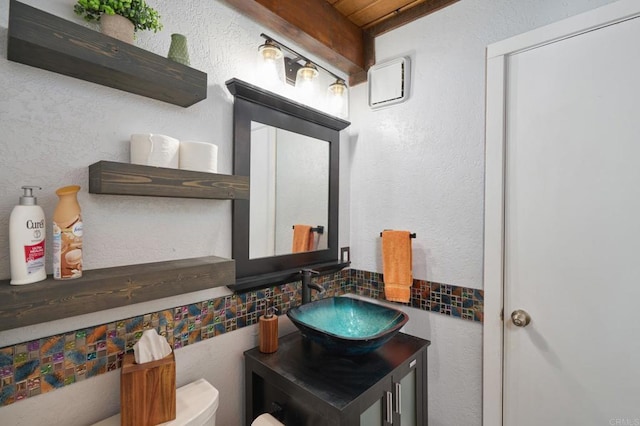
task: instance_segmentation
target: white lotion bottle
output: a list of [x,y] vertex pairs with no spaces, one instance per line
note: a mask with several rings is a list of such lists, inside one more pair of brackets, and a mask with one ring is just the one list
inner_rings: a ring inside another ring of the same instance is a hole
[[10,215],[9,230],[11,277],[10,285],[22,285],[37,282],[46,279],[45,264],[45,240],[46,228],[44,211],[37,203],[37,199],[33,195],[33,189],[43,189],[36,186],[22,186],[24,193],[19,200],[19,205],[15,206]]

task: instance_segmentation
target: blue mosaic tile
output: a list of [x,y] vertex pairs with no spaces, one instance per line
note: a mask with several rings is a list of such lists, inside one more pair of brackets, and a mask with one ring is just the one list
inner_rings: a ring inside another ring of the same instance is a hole
[[234,304],[233,306],[229,304],[226,310],[225,311],[225,316],[227,320],[228,320],[232,319],[236,317],[236,307]]
[[203,328],[209,325],[214,323],[215,317],[214,312],[212,311],[210,312],[209,312],[202,318],[201,319],[201,327],[203,327]]
[[106,366],[107,362],[106,358],[100,358],[87,364],[86,377],[92,377],[101,374],[105,373],[107,370]]
[[52,355],[52,354],[64,351],[64,345],[65,343],[64,336],[57,335],[57,336],[48,337],[48,338],[41,339],[40,350],[41,356],[48,355]]
[[483,291],[478,289],[474,289],[473,292],[473,296],[475,300],[480,301],[482,302],[484,299],[484,293]]
[[200,341],[201,341],[201,329],[197,328],[199,329],[195,329],[189,333],[188,332],[187,340],[189,345],[194,344]]
[[[0,367],[5,367],[14,365],[13,364],[13,354],[12,348],[11,346],[8,350],[4,352],[0,351]],[[0,369],[0,374],[2,370]]]
[[222,334],[226,332],[224,324],[220,322],[221,323],[216,323],[214,326],[215,334],[216,336]]
[[65,354],[65,358],[68,363],[72,364],[77,365],[85,363],[86,359],[86,355],[83,347],[80,349],[66,352]]
[[10,384],[12,385],[3,386],[0,390],[0,406],[3,406],[8,405],[14,402],[14,396],[16,391],[15,386],[16,385]]
[[17,383],[25,380],[32,374],[37,371],[40,365],[40,360],[31,360],[19,365],[15,365],[14,376],[14,381]]
[[143,317],[141,316],[136,316],[138,317],[131,318],[125,321],[125,328],[127,333],[132,333],[136,331],[140,331],[142,330],[143,322]]
[[50,386],[54,388],[60,388],[64,386],[64,377],[59,374],[55,373],[50,373],[52,374],[47,374],[42,376],[43,380]]
[[191,317],[195,317],[200,315],[201,313],[201,304],[199,303],[195,303],[197,304],[192,304],[188,305],[187,310],[188,308],[188,316]]

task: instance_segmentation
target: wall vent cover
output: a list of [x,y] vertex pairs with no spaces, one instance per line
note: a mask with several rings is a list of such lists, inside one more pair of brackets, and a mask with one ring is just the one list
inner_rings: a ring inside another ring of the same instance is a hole
[[368,72],[368,83],[369,105],[372,109],[376,109],[386,106],[403,102],[409,97],[409,91],[410,61],[408,57],[401,57],[378,64],[371,67]]

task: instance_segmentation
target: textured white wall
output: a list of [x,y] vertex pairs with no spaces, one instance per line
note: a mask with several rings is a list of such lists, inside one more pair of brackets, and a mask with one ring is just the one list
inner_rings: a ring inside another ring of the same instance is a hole
[[351,239],[355,268],[382,272],[379,232],[386,228],[407,229],[418,234],[414,242],[414,275],[421,279],[482,289],[482,254],[484,147],[484,106],[485,48],[489,44],[610,2],[612,0],[536,0],[462,0],[455,4],[376,39],[376,59],[378,63],[401,56],[410,56],[412,63],[412,77],[409,101],[374,112],[367,107],[367,85],[356,86],[351,92]]
[[[2,34],[0,69],[2,74],[0,106],[3,134],[2,198],[0,202],[0,235],[6,236],[10,209],[17,203],[20,186],[28,183],[44,187],[38,198],[50,220],[57,198],[54,193],[57,187],[73,183],[83,186],[79,198],[85,222],[85,269],[92,269],[110,266],[209,255],[230,256],[231,236],[231,203],[227,201],[93,195],[88,194],[88,165],[100,160],[129,162],[128,138],[132,133],[149,132],[168,134],[177,138],[209,141],[219,145],[219,169],[221,173],[232,173],[232,99],[223,83],[232,76],[250,80],[245,63],[254,60],[260,29],[218,3],[190,1],[179,3],[159,2],[165,29],[157,34],[139,33],[137,45],[163,56],[168,52],[171,32],[182,32],[188,37],[192,66],[208,73],[208,98],[187,109],[5,60],[8,1],[2,0],[0,11]],[[29,2],[40,9],[57,12],[56,4],[66,3],[64,18],[83,23],[72,11],[73,0],[52,2],[41,0]],[[9,277],[9,253],[4,247],[0,252],[0,278]]]
[[[0,228],[0,279],[9,278],[8,220],[12,208],[18,201],[21,186],[27,184],[43,186],[38,198],[49,221],[56,203],[55,188],[78,183],[82,188],[79,198],[85,222],[85,269],[213,255],[231,257],[231,201],[88,195],[88,165],[100,160],[129,162],[128,138],[132,133],[149,132],[164,133],[178,138],[208,141],[219,145],[219,173],[232,173],[232,99],[223,83],[234,76],[253,83],[253,65],[263,29],[220,3],[191,0],[176,2],[148,1],[160,10],[165,28],[161,33],[140,33],[136,45],[163,56],[168,52],[171,32],[187,34],[192,67],[208,73],[208,98],[187,109],[5,60],[9,0],[0,0]],[[87,425],[119,411],[119,372],[102,375],[50,393],[0,408],[0,424],[32,426],[46,424]],[[243,413],[242,351],[256,345],[255,327],[248,328],[176,351],[178,381],[179,386],[202,376],[220,390],[219,425],[241,425]],[[229,293],[226,288],[220,288],[8,331],[0,332],[0,347],[162,309],[203,300]],[[71,11],[75,0],[31,0],[26,3],[75,22],[84,23]],[[47,248],[50,254],[51,231],[49,222]],[[292,331],[284,324],[282,332]]]
[[[413,243],[414,277],[444,283],[482,289],[485,48],[489,44],[610,2],[610,0],[490,0],[462,0],[455,4],[375,39],[377,63],[401,56],[410,56],[412,63],[410,98],[405,103],[374,111],[368,108],[366,84],[351,90],[351,137],[349,142],[351,203],[350,230],[353,268],[382,272],[379,232],[386,228],[407,229],[418,234]],[[406,331],[431,340],[429,374],[429,425],[481,425],[481,329],[479,325],[420,311],[408,309],[412,319]]]

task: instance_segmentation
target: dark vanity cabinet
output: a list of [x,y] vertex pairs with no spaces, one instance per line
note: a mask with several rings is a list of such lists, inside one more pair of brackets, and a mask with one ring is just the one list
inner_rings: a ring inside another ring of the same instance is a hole
[[278,351],[272,354],[263,354],[256,348],[245,351],[245,424],[250,425],[254,418],[268,411],[286,425],[307,426],[343,425],[382,426],[396,425],[409,426],[427,425],[427,348],[431,342],[426,340],[400,333],[376,351],[360,356],[341,356],[330,354],[326,350],[302,337],[298,331],[280,338]]

